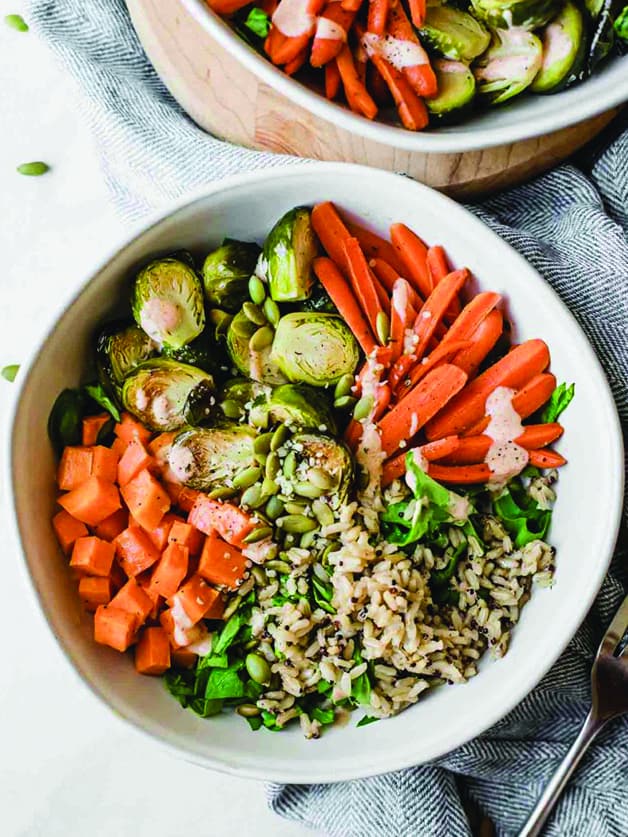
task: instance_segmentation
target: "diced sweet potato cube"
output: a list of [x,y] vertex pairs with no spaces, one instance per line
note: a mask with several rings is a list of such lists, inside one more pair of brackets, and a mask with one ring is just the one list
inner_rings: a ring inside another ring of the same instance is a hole
[[188,522],[207,535],[215,531],[227,542],[234,545],[240,545],[243,539],[254,527],[251,517],[238,507],[230,503],[213,500],[206,495],[199,494],[188,517]]
[[135,440],[129,443],[119,461],[117,471],[118,482],[121,487],[127,484],[143,470],[148,468],[153,462],[153,460],[142,443]]
[[146,468],[124,486],[121,489],[122,496],[132,515],[141,527],[148,531],[154,530],[160,523],[164,515],[170,509],[170,500],[166,491]]
[[91,526],[95,526],[115,512],[121,507],[120,495],[116,486],[100,477],[91,476],[76,488],[63,495],[58,499],[58,503],[70,514],[77,519]]
[[126,583],[116,594],[111,601],[112,606],[131,613],[136,617],[136,628],[139,628],[146,620],[153,608],[154,603],[152,599],[144,589],[140,586],[135,578],[130,578]]
[[112,590],[112,585],[110,577],[103,577],[85,576],[79,580],[79,596],[83,602],[86,609],[90,611],[95,610],[98,606],[107,604],[111,600]]
[[105,577],[109,576],[115,554],[114,545],[94,536],[86,536],[78,539],[74,544],[70,565],[75,570],[82,574]]
[[193,667],[195,665],[198,655],[184,647],[182,648],[172,648],[171,653],[171,662],[173,667],[188,669]]
[[96,476],[113,483],[117,480],[118,455],[113,449],[100,445],[92,447],[93,458],[92,459],[92,476]]
[[174,596],[186,575],[188,571],[189,549],[178,544],[172,543],[167,546],[153,572],[150,587],[152,591],[166,598]]
[[160,558],[160,554],[145,531],[137,526],[130,526],[115,538],[116,551],[121,567],[129,577],[135,576],[152,566]]
[[171,528],[176,518],[174,514],[166,513],[157,527],[147,533],[157,548],[162,551],[166,548]]
[[194,625],[204,618],[219,618],[225,608],[220,592],[208,584],[199,574],[191,577],[177,592],[175,599],[183,609]]
[[127,413],[123,413],[121,417],[121,422],[115,425],[114,432],[117,437],[128,443],[132,441],[138,441],[144,445],[148,444],[152,435],[151,431],[146,428],[137,420]]
[[121,508],[99,523],[94,529],[94,534],[99,537],[105,540],[112,541],[123,531],[127,528],[129,521],[127,509]]
[[96,642],[109,646],[121,652],[126,651],[134,641],[136,631],[135,626],[136,621],[134,615],[124,610],[107,605],[102,605],[96,608],[94,619],[94,638]]
[[201,492],[187,487],[175,482],[165,481],[165,486],[172,503],[184,512],[189,513],[193,507],[198,497],[201,496]]
[[196,556],[200,554],[204,543],[205,537],[202,533],[190,524],[176,517],[169,534],[168,539],[169,543],[177,543],[188,548],[191,556]]
[[85,417],[82,422],[82,444],[85,446],[97,445],[99,435],[104,426],[109,422],[111,417],[108,413],[102,413],[98,415]]
[[143,630],[135,650],[135,667],[139,673],[147,675],[161,675],[170,668],[171,661],[169,637],[163,627],[148,627]]
[[199,563],[198,572],[205,579],[215,585],[232,590],[237,588],[238,584],[245,576],[247,565],[247,560],[239,549],[228,544],[218,536],[217,532],[213,532],[206,537]]
[[89,536],[89,532],[84,523],[74,518],[64,510],[62,510],[53,517],[52,522],[54,530],[60,545],[66,555],[70,553],[75,542],[80,538]]
[[57,472],[57,483],[60,489],[66,491],[71,491],[79,487],[91,476],[93,455],[92,449],[78,446],[67,446],[63,451]]

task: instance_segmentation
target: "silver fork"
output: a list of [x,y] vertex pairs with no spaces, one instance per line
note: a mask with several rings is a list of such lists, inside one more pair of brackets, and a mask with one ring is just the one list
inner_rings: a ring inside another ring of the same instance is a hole
[[621,644],[628,627],[628,597],[626,597],[618,610],[599,647],[591,673],[592,695],[592,706],[579,734],[543,793],[518,837],[535,837],[540,834],[545,823],[567,783],[590,745],[608,721],[628,712],[628,652]]

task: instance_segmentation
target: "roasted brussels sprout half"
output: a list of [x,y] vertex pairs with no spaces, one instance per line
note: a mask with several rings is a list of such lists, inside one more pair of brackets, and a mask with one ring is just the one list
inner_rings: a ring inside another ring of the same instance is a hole
[[205,325],[205,316],[203,292],[199,278],[191,267],[183,262],[173,258],[164,258],[152,262],[143,269],[136,278],[133,288],[131,303],[134,318],[139,326],[160,346],[167,346],[174,349],[180,348],[190,342],[202,332]]
[[276,364],[271,358],[271,346],[258,351],[249,348],[250,339],[259,327],[250,321],[243,312],[239,312],[233,319],[227,331],[226,341],[228,354],[237,370],[248,378],[256,381],[274,385],[285,383],[286,379]]
[[231,487],[234,476],[239,472],[255,464],[253,445],[256,434],[254,430],[245,425],[235,424],[225,424],[217,427],[207,428],[187,428],[176,436],[168,452],[168,463],[171,470],[181,483],[198,490],[210,490],[217,487]]
[[452,122],[460,118],[469,111],[475,98],[476,84],[474,75],[465,63],[448,59],[436,59],[431,63],[437,78],[438,88],[438,95],[424,101],[431,115],[443,121]]
[[583,14],[575,3],[567,0],[560,12],[544,29],[540,35],[542,40],[543,52],[541,67],[530,88],[534,93],[549,93],[558,91],[577,75],[583,63],[586,53],[586,43]]
[[205,330],[202,335],[190,343],[178,349],[165,348],[162,354],[173,360],[196,367],[210,373],[216,379],[225,378],[229,368],[229,362],[222,346],[218,347]]
[[478,93],[492,105],[500,104],[519,94],[531,84],[541,66],[543,52],[540,40],[534,34],[523,29],[494,30],[490,47],[480,58],[474,68]]
[[325,492],[336,497],[340,503],[346,499],[353,479],[353,460],[350,452],[343,442],[325,435],[312,433],[298,433],[292,437],[290,445],[295,451],[297,461],[296,478],[301,481],[311,482],[311,471],[315,469],[325,472],[330,480],[330,488]]
[[451,6],[438,4],[428,6],[425,20],[419,31],[424,42],[435,51],[448,58],[469,62],[485,51],[490,43],[490,35],[484,26],[476,18],[465,12]]
[[225,239],[221,246],[207,256],[204,262],[202,272],[206,297],[211,307],[221,309],[234,314],[248,298],[248,281],[255,270],[261,247],[254,243]]
[[352,332],[340,317],[336,315],[314,312],[295,312],[286,315],[279,320],[273,341],[271,358],[287,378],[294,383],[305,383],[314,386],[326,386],[334,384],[345,374],[354,372],[359,358],[359,350]]
[[285,384],[275,388],[261,408],[267,412],[270,424],[285,423],[289,425],[304,428],[318,429],[322,432],[336,433],[336,424],[332,414],[329,401],[321,391],[303,384]]
[[152,430],[161,431],[174,431],[187,424],[197,425],[206,418],[215,400],[213,395],[214,383],[211,375],[198,368],[163,358],[144,362],[126,377],[122,389],[122,403],[125,409],[136,417]]
[[153,357],[157,354],[157,345],[143,330],[133,323],[115,322],[106,325],[99,334],[96,341],[96,362],[99,381],[107,392],[112,396],[119,399],[121,386],[124,379],[135,367]]
[[320,282],[315,281],[313,285],[310,297],[306,300],[299,303],[299,310],[304,311],[315,311],[327,313],[338,313],[335,305]]
[[243,418],[255,400],[259,398],[266,399],[272,391],[270,386],[243,378],[233,378],[225,382],[221,389],[218,399],[220,414],[228,419],[238,420]]
[[261,268],[267,281],[271,298],[278,302],[290,302],[304,300],[310,296],[313,283],[312,262],[317,254],[316,239],[311,225],[309,209],[298,207],[287,213],[278,221],[269,234],[264,244]]
[[557,0],[471,0],[474,15],[490,27],[496,29],[521,28],[530,31],[543,26],[553,18],[559,10],[561,3]]

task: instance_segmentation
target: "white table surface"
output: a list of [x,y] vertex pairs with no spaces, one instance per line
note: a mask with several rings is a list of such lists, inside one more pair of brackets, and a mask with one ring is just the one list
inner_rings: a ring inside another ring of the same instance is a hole
[[[0,833],[5,837],[87,837],[174,837],[191,834],[207,837],[226,834],[295,837],[313,832],[275,816],[266,808],[262,784],[203,770],[161,752],[94,701],[62,655],[38,610],[21,568],[21,554],[5,522],[11,512],[5,486],[0,483],[0,526],[2,532],[0,634],[3,638],[0,668]],[[47,321],[57,302],[115,242],[123,227],[111,209],[88,132],[81,123],[73,80],[65,76],[33,33],[18,34],[0,22],[0,352],[0,367],[20,361]],[[0,378],[0,427],[4,453],[12,386]],[[14,172],[19,163],[42,159],[53,166],[45,177],[27,178]],[[23,0],[11,0],[0,14],[26,12]]]

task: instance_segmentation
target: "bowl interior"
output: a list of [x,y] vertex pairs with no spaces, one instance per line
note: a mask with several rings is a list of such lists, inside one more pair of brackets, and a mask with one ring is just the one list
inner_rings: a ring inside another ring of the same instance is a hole
[[[621,445],[616,413],[599,365],[578,326],[543,280],[514,252],[471,215],[446,198],[407,179],[359,167],[327,165],[297,167],[235,179],[219,185],[152,224],[102,266],[57,321],[35,354],[22,386],[11,437],[11,475],[17,520],[29,573],[52,630],[82,678],[118,714],[187,757],[213,767],[259,778],[296,782],[337,780],[382,772],[430,759],[473,737],[515,705],[538,680],[563,649],[587,611],[607,569],[616,535],[622,490]],[[262,240],[274,221],[291,206],[331,199],[382,233],[392,221],[404,221],[431,242],[442,242],[455,265],[470,265],[480,287],[501,291],[516,325],[515,338],[544,337],[552,349],[552,367],[559,380],[576,381],[577,396],[564,417],[566,432],[558,448],[570,459],[559,480],[559,496],[549,540],[558,547],[556,583],[552,590],[537,590],[515,630],[510,651],[503,660],[483,664],[481,674],[465,685],[441,688],[395,719],[357,729],[353,723],[325,734],[318,742],[306,742],[297,728],[280,734],[252,733],[239,717],[225,715],[207,722],[180,708],[158,680],[137,676],[129,658],[92,643],[89,617],[82,616],[75,589],[49,523],[55,504],[54,461],[46,433],[47,414],[60,389],[80,382],[94,329],[115,306],[135,268],[150,255],[184,247],[206,252],[225,236]]]

